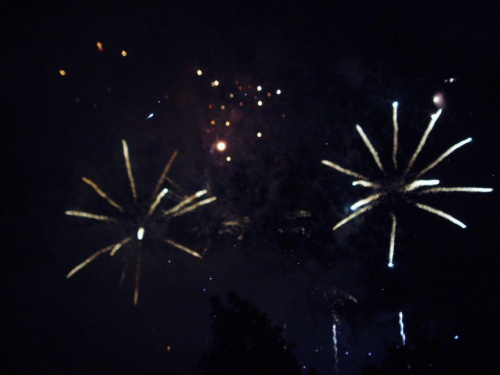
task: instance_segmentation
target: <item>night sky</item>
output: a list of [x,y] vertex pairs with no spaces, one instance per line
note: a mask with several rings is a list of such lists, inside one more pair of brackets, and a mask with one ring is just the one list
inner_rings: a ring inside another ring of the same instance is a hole
[[[2,372],[19,374],[118,373],[199,374],[198,361],[213,344],[211,296],[219,296],[224,302],[231,291],[266,315],[287,341],[296,345],[292,351],[305,374],[314,369],[321,374],[389,373],[400,362],[408,373],[498,373],[499,326],[498,317],[499,254],[498,180],[500,126],[498,121],[499,13],[475,1],[353,1],[309,2],[151,1],[132,5],[112,5],[71,2],[13,6],[2,11],[2,125],[1,129],[2,323]],[[474,140],[453,153],[423,178],[440,180],[442,186],[493,187],[491,194],[450,193],[422,195],[419,200],[468,224],[464,230],[445,219],[410,206],[400,195],[333,231],[333,226],[352,212],[349,206],[370,194],[371,189],[351,186],[354,179],[320,163],[325,159],[381,182],[384,177],[355,128],[360,124],[385,165],[391,167],[393,101],[399,102],[399,163],[407,165],[434,112],[443,110],[416,163],[415,172],[425,167],[453,145],[471,136]],[[175,150],[179,151],[164,185],[177,194],[160,202],[159,212],[202,189],[217,200],[170,221],[153,220],[152,231],[204,255],[201,260],[165,243],[147,231],[144,241],[133,241],[111,257],[105,253],[67,280],[67,273],[93,253],[130,235],[126,226],[64,215],[70,209],[117,217],[117,211],[80,179],[85,175],[129,211],[131,220],[149,207],[152,192],[167,161]],[[127,140],[139,203],[134,206],[122,152],[122,140]],[[398,214],[394,268],[387,268],[392,209]],[[134,267],[139,245],[142,255],[139,303],[134,307]],[[402,311],[406,341],[403,348],[398,318]],[[125,259],[131,263],[125,280],[119,285]],[[337,365],[331,325],[337,328]]]

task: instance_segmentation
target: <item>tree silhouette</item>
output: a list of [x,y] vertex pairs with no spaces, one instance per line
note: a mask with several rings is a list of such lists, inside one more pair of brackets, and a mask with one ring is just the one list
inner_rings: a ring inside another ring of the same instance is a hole
[[211,346],[201,359],[199,363],[199,367],[203,375],[248,374],[282,374],[286,375],[301,374],[300,367],[296,358],[291,352],[294,346],[286,342],[281,336],[281,328],[272,326],[265,313],[260,313],[257,308],[241,298],[235,292],[227,292],[228,307],[223,306],[223,301],[219,296],[215,296],[210,299],[213,310],[212,317],[213,321],[212,328],[214,338]]

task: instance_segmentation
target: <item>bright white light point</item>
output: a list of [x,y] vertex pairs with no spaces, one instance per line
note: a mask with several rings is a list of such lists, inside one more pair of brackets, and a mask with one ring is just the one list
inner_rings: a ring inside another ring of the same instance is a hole
[[393,263],[389,263],[388,266],[390,268],[394,268],[394,264]]
[[257,86],[257,91],[261,91],[262,89],[262,87],[261,86]]
[[147,120],[153,117],[154,115],[154,113],[150,113],[146,118],[145,120]]
[[226,121],[225,124],[226,126],[230,126],[230,121]]
[[219,85],[219,81],[217,80],[214,81],[210,84],[214,87]]
[[231,157],[228,156],[226,159],[229,163],[231,161]]
[[455,340],[458,340],[459,338],[458,334],[457,336],[456,334],[454,337]]
[[221,141],[219,142],[218,142],[216,146],[219,151],[224,151],[226,148],[226,143]]
[[279,88],[276,92],[277,95],[280,95],[281,94],[281,90]]
[[257,104],[259,105],[257,106],[262,106],[263,104],[263,102],[259,100]]
[[145,230],[143,227],[140,227],[137,232],[137,238],[138,240],[142,240],[144,236]]
[[197,75],[200,76],[203,74],[201,70],[197,70]]
[[434,95],[433,100],[434,104],[439,107],[442,107],[444,103],[444,99],[442,94],[438,93],[439,94]]
[[392,106],[393,104],[393,108],[397,108],[398,106],[398,102],[396,101],[394,102],[393,102]]
[[259,131],[257,134],[257,138],[258,136],[260,138],[262,135],[261,131],[260,133]]

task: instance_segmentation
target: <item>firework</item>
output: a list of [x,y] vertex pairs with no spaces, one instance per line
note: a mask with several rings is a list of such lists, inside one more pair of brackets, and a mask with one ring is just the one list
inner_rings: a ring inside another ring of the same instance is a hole
[[338,374],[338,348],[337,335],[336,324],[333,324],[332,327],[333,346],[334,350],[335,368],[335,373]]
[[400,334],[402,342],[402,345],[405,346],[406,342],[406,336],[404,330],[403,316],[403,312],[399,312],[399,318]]
[[[333,228],[334,231],[343,225],[373,209],[377,205],[382,202],[390,202],[396,200],[400,200],[420,209],[443,218],[465,229],[466,225],[449,214],[430,206],[415,201],[421,194],[454,192],[477,193],[486,193],[491,192],[492,188],[468,187],[432,187],[438,185],[441,181],[434,179],[419,179],[425,174],[437,166],[449,155],[466,144],[471,142],[472,138],[466,139],[452,146],[431,163],[420,171],[414,174],[410,173],[430,134],[441,114],[441,109],[431,116],[431,119],[420,141],[407,166],[401,174],[399,170],[397,156],[399,127],[397,117],[398,102],[393,102],[393,139],[392,160],[393,168],[391,173],[384,167],[376,150],[359,124],[355,126],[357,131],[373,158],[376,165],[383,175],[381,182],[375,182],[361,174],[343,167],[330,161],[322,160],[323,164],[344,174],[357,179],[352,185],[374,189],[374,193],[354,203],[351,207],[352,213],[337,223]],[[392,226],[391,228],[388,267],[394,267],[393,259],[396,240],[397,220],[396,214],[391,209],[390,214]]]
[[[118,212],[116,217],[85,212],[69,210],[64,213],[67,215],[124,225],[131,231],[131,235],[94,253],[89,257],[70,271],[65,277],[69,278],[101,255],[109,252],[112,257],[126,245],[135,240],[138,241],[135,279],[134,298],[134,305],[138,304],[141,263],[141,243],[147,233],[154,232],[149,230],[152,223],[161,223],[195,210],[201,206],[211,203],[216,200],[216,196],[199,201],[198,199],[208,193],[205,189],[187,197],[181,197],[181,201],[173,207],[158,213],[158,207],[167,194],[180,197],[162,186],[167,181],[176,186],[167,176],[173,162],[177,156],[176,150],[167,163],[156,186],[151,199],[151,203],[145,212],[138,203],[138,197],[130,160],[128,146],[125,140],[122,140],[124,159],[134,205],[134,209],[128,212],[118,203],[108,196],[96,183],[85,177],[81,179],[93,188],[96,193],[108,202]],[[202,258],[202,255],[168,238],[164,238],[158,235],[161,240],[178,249],[198,258]],[[121,281],[125,276],[128,262],[126,263],[122,273]]]

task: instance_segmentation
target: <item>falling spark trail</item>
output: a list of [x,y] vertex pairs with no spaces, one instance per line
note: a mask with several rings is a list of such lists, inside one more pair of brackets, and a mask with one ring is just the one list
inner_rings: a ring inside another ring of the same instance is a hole
[[417,180],[405,185],[403,188],[403,192],[407,192],[412,191],[424,186],[434,186],[439,184],[441,182],[438,180]]
[[163,213],[164,216],[170,215],[176,213],[182,209],[180,208],[182,208],[196,199],[202,196],[207,193],[207,190],[201,190],[190,196],[181,201],[180,203],[168,210]]
[[132,172],[131,164],[130,162],[128,146],[126,141],[122,140],[123,151],[127,173],[129,180],[132,193],[135,205],[136,203],[137,205],[137,193],[135,183]]
[[163,241],[179,249],[188,253],[189,254],[201,259],[202,257],[202,255],[172,240],[165,238],[161,238]]
[[406,340],[406,338],[404,330],[403,316],[403,312],[399,312],[399,318],[400,334],[402,341],[402,345],[405,346]]
[[110,251],[114,248],[116,244],[112,244],[100,250],[99,250],[93,254],[84,261],[75,267],[67,274],[66,278],[69,278],[81,269],[83,268],[99,256],[104,253],[108,251]]
[[405,175],[409,173],[422,149],[424,146],[429,135],[432,130],[442,111],[442,109],[439,109],[436,113],[431,116],[431,120],[427,128],[422,137],[420,142],[409,163],[404,173]]
[[398,102],[394,102],[393,105],[393,131],[394,129],[393,138],[393,147],[392,158],[394,169],[398,169],[397,159],[398,141],[398,129],[397,114]]
[[333,324],[332,328],[333,340],[334,349],[335,367],[335,373],[338,374],[338,348],[337,337],[336,324]]
[[194,210],[203,205],[206,205],[218,199],[215,197],[211,197],[204,200],[198,202],[175,213],[174,212],[173,217],[177,217],[185,214]]
[[153,213],[163,197],[167,194],[169,190],[166,188],[165,188],[157,195],[154,201],[151,205],[147,215],[146,216],[146,220],[150,218]]
[[101,221],[115,222],[119,221],[114,218],[105,215],[101,215],[95,214],[79,211],[65,211],[65,214],[69,216],[74,216],[79,217],[96,220]]
[[383,192],[379,193],[377,193],[370,196],[366,198],[360,200],[355,203],[351,206],[351,210],[354,211],[358,209],[358,208],[371,202],[376,200],[382,196],[387,195]]
[[472,142],[472,138],[468,138],[468,139],[462,141],[454,145],[446,151],[433,162],[426,167],[420,172],[417,174],[415,178],[418,178],[426,173],[430,170],[435,167],[441,162],[448,156],[456,150],[466,144]]
[[376,206],[372,205],[369,205],[359,210],[348,216],[336,224],[333,228],[333,230],[335,230],[358,216],[359,216],[372,209]]
[[426,205],[417,202],[413,203],[419,208],[423,210],[431,213],[444,218],[457,225],[464,229],[466,228],[466,225],[457,219],[450,215],[442,211]]
[[165,167],[160,177],[153,193],[153,197],[157,195],[162,185],[165,180],[170,169],[174,161],[178,154],[178,153],[177,149],[172,155],[171,157],[165,166]]
[[493,189],[491,188],[468,187],[467,187],[439,187],[435,188],[431,188],[419,191],[418,193],[420,194],[431,193],[452,192],[458,192],[479,193],[488,193],[493,191]]
[[397,220],[396,215],[392,212],[390,212],[390,214],[392,222],[390,240],[389,260],[388,267],[393,268],[394,266],[393,260],[395,245],[396,230],[397,224]]
[[86,183],[90,185],[97,193],[99,195],[111,204],[113,207],[117,208],[120,212],[124,212],[124,209],[117,203],[113,200],[105,193],[100,189],[98,185],[89,179],[85,177],[82,177],[82,180]]
[[130,236],[126,238],[114,245],[113,249],[111,251],[110,256],[114,256],[117,251],[122,247],[133,239],[133,236]]
[[364,187],[378,188],[382,187],[378,184],[373,182],[362,180],[352,181],[352,186],[359,186],[357,185]]
[[139,294],[140,271],[141,271],[141,249],[139,246],[137,257],[137,262],[135,279],[134,296],[134,306],[137,306],[138,302]]
[[360,125],[356,125],[356,129],[367,147],[372,155],[374,159],[375,162],[380,170],[385,174],[385,171],[379,157],[377,152],[364,132]]
[[338,171],[344,174],[364,180],[368,181],[370,179],[358,173],[342,167],[330,161],[324,160],[320,161],[325,165],[337,170]]

